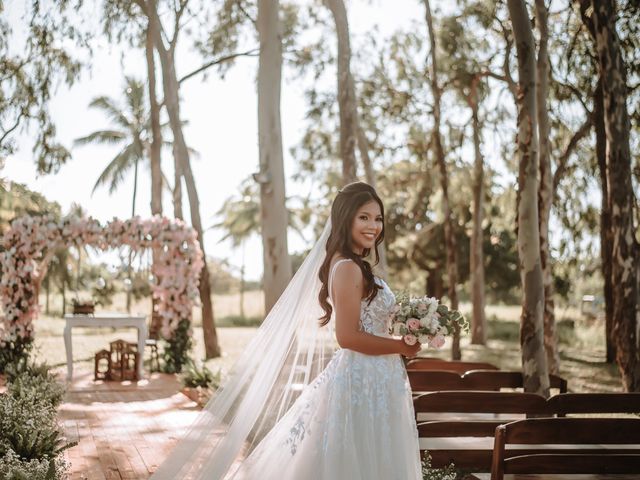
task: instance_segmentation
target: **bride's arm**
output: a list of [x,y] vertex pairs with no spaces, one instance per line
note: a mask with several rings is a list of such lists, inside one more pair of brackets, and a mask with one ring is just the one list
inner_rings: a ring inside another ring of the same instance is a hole
[[420,349],[419,345],[409,346],[401,339],[386,338],[373,335],[359,330],[361,300],[364,288],[364,280],[360,268],[354,262],[345,262],[337,267],[333,278],[332,285],[333,290],[332,295],[335,312],[335,325],[337,341],[341,347],[370,355],[401,354],[408,356],[414,356]]

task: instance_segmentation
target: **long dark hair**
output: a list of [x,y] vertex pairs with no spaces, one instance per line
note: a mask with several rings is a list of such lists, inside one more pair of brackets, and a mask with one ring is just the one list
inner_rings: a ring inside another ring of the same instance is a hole
[[352,251],[352,241],[351,232],[354,218],[358,210],[365,204],[371,201],[377,202],[380,208],[383,220],[383,227],[374,245],[375,257],[375,266],[379,261],[378,245],[384,240],[384,207],[381,200],[373,187],[363,182],[354,182],[343,187],[335,198],[331,210],[331,231],[326,243],[326,255],[319,272],[319,278],[322,284],[319,296],[319,302],[325,313],[320,319],[320,325],[324,326],[329,322],[333,309],[328,300],[329,296],[328,278],[332,259],[337,252],[343,257],[353,260],[361,269],[364,279],[364,285],[365,297],[369,303],[375,298],[380,288],[375,282],[371,264],[363,259],[370,254],[370,249],[364,249],[361,256]]

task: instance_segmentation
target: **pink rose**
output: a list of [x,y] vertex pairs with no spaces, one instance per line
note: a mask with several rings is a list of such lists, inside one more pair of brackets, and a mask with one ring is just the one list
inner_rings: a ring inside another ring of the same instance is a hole
[[421,327],[420,322],[418,319],[414,318],[411,318],[407,320],[407,327],[411,330],[417,330]]
[[445,337],[444,336],[440,334],[436,334],[430,341],[428,345],[434,348],[440,348],[444,345],[445,341]]
[[403,337],[406,344],[411,346],[416,344],[417,340],[417,338],[416,336],[411,334],[408,334]]

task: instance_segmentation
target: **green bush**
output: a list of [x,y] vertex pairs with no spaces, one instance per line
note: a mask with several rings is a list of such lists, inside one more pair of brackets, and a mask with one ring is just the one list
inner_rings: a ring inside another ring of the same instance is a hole
[[431,457],[429,453],[425,452],[422,462],[422,470],[423,480],[457,480],[464,477],[464,474],[456,469],[455,465],[451,463],[446,467],[442,469],[432,468],[431,465]]
[[31,363],[26,359],[21,359],[7,367],[8,391],[0,396],[0,479],[15,480],[59,480],[65,478],[68,466],[60,454],[65,449],[76,443],[65,443],[63,433],[56,420],[57,408],[62,401],[65,391],[64,386],[58,383],[46,364]]
[[39,459],[25,460],[20,458],[14,451],[8,450],[6,454],[0,458],[0,479],[7,480],[59,480],[67,478],[68,465],[61,456],[52,460],[47,458]]
[[26,362],[33,347],[33,338],[28,338],[24,339],[17,336],[15,338],[12,336],[4,339],[0,339],[0,373],[4,372],[14,364],[24,361]]
[[19,398],[7,393],[0,396],[0,431],[2,435],[0,439],[0,457],[5,456],[10,449],[23,459],[29,460],[33,459],[54,458],[65,449],[74,444],[64,444],[62,432],[56,421],[56,407],[40,399],[37,392],[33,390],[25,390]]
[[163,357],[164,363],[163,371],[166,373],[180,373],[189,360],[188,354],[192,347],[193,343],[190,333],[190,321],[181,319],[172,339],[164,341]]
[[221,370],[218,370],[215,375],[203,362],[201,369],[195,362],[189,360],[183,373],[179,379],[184,387],[194,388],[198,387],[215,389],[219,386],[221,377]]

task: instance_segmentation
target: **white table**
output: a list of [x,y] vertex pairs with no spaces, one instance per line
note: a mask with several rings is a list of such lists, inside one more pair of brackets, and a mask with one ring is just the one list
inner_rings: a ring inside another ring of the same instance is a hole
[[147,315],[108,314],[90,315],[78,315],[66,314],[64,317],[65,321],[64,336],[67,364],[67,380],[71,380],[73,375],[72,331],[72,328],[77,327],[93,328],[100,327],[110,327],[121,328],[130,327],[137,328],[138,332],[138,350],[137,371],[139,380],[143,378],[143,358],[146,340],[148,336]]

